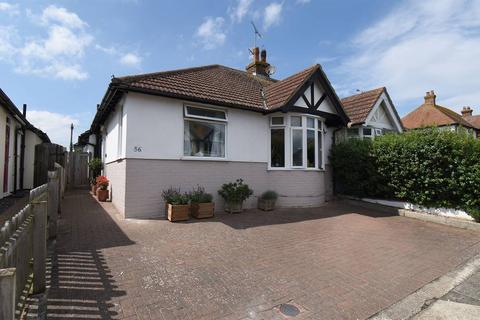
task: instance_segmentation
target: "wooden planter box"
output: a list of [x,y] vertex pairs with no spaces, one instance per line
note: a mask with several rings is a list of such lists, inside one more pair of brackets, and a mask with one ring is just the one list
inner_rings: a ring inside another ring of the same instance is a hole
[[189,218],[190,205],[177,205],[167,204],[167,216],[168,220],[172,222],[188,220]]
[[276,202],[276,200],[272,199],[258,199],[258,208],[264,211],[270,211],[274,210]]
[[243,210],[243,202],[225,202],[225,211],[231,213],[241,213]]
[[96,196],[97,188],[96,184],[92,184],[91,187],[91,191],[94,196]]
[[99,201],[104,202],[109,198],[109,190],[107,190],[97,189],[96,193]]
[[204,218],[209,218],[214,216],[214,204],[215,203],[212,202],[208,203],[192,203],[190,208],[192,216],[199,219]]

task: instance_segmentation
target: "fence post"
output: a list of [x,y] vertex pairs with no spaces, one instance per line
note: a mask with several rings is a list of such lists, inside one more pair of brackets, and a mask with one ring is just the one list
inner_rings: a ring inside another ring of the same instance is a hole
[[46,266],[47,244],[47,201],[38,201],[36,200],[31,203],[34,220],[33,237],[34,241],[33,246],[33,256],[34,260],[33,269],[34,273],[33,282],[33,293],[35,294],[44,292],[46,285]]
[[58,170],[54,171],[48,171],[48,199],[47,203],[48,211],[48,232],[49,238],[55,238],[57,235],[57,224],[59,208],[59,194],[58,190],[59,184]]
[[15,268],[9,268],[5,269],[0,269],[0,319],[11,320],[15,320],[15,303],[16,281]]

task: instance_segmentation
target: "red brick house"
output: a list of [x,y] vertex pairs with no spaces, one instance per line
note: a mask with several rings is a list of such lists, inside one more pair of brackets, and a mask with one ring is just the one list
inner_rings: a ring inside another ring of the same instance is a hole
[[424,103],[401,119],[404,127],[407,129],[416,129],[434,126],[456,131],[463,128],[478,137],[478,127],[471,123],[468,117],[472,117],[471,112],[466,109],[466,114],[463,116],[446,107],[441,106],[436,103],[436,96],[433,90],[425,93]]

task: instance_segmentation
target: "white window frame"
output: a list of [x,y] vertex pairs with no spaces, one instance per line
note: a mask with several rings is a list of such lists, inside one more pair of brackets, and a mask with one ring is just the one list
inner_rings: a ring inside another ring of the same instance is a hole
[[[323,118],[314,115],[296,114],[294,113],[284,116],[284,125],[273,125],[271,119],[278,116],[276,115],[272,115],[269,120],[270,127],[269,128],[269,155],[268,170],[294,170],[317,171],[325,171],[325,133],[326,126]],[[285,167],[271,167],[271,130],[281,128],[283,127],[285,131]],[[293,131],[301,129],[302,135],[302,166],[293,166]],[[308,167],[307,130],[315,131],[315,167]],[[302,117],[302,126],[291,126],[291,117]],[[320,164],[320,159],[318,155],[319,152],[318,147],[318,132],[321,132],[321,143],[322,147],[321,154],[321,167]],[[307,123],[308,118],[314,119],[314,128],[308,128]]]
[[[227,110],[220,108],[215,108],[199,106],[189,104],[185,104],[184,107],[184,118],[208,120],[216,122],[228,122],[228,117]],[[223,113],[225,114],[225,119],[210,117],[201,116],[189,114],[188,111],[188,107],[207,110],[224,112]]]
[[[224,156],[222,157],[193,156],[184,154],[184,145],[182,145],[182,152],[183,156],[180,158],[183,160],[195,160],[218,161],[226,161],[228,158],[227,154],[228,150],[228,119],[227,110],[222,108],[215,108],[200,106],[189,104],[185,104],[184,109],[183,126],[185,126],[185,121],[194,122],[206,123],[219,124],[224,125],[225,144],[224,147]],[[221,111],[225,113],[225,119],[223,119],[193,115],[189,115],[187,110],[187,106],[200,109],[206,109],[216,111]],[[185,127],[183,127],[183,143],[185,143]]]

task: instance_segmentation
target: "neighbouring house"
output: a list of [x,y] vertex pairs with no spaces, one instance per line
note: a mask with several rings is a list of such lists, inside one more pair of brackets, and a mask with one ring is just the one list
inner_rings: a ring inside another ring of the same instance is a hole
[[464,130],[476,136],[477,128],[464,117],[448,108],[441,106],[436,103],[436,96],[433,90],[425,93],[424,103],[414,110],[412,111],[402,118],[402,123],[406,129],[417,129],[435,126],[447,130],[457,131],[460,130]]
[[98,135],[97,147],[105,164],[104,172],[110,180],[111,201],[125,218],[142,218],[163,216],[165,208],[160,192],[170,186],[179,187],[186,192],[198,184],[214,195],[217,211],[223,210],[223,201],[216,192],[224,184],[240,177],[256,192],[245,204],[246,209],[256,206],[256,197],[266,190],[275,190],[280,194],[278,205],[282,207],[300,207],[319,206],[327,200],[332,193],[332,173],[328,157],[335,130],[344,129],[349,121],[340,101],[320,65],[315,65],[281,80],[272,79],[265,51],[254,48],[253,61],[242,71],[219,65],[214,65],[116,78],[112,79],[92,123],[89,135]]
[[471,107],[467,106],[465,106],[461,111],[462,117],[475,127],[476,131],[476,137],[479,138],[480,136],[480,115],[473,115],[473,111]]
[[50,141],[46,134],[31,124],[26,118],[26,105],[23,106],[23,113],[21,113],[15,105],[5,93],[0,88],[0,140],[4,144],[0,149],[0,177],[2,192],[0,192],[0,199],[19,190],[33,188],[35,152],[35,146],[42,143]]
[[391,99],[385,87],[379,88],[367,91],[341,99],[344,109],[351,121],[348,127],[336,132],[336,140],[340,141],[346,138],[366,138],[373,139],[375,136],[379,136],[389,132],[399,133],[403,132],[403,128],[401,120]]
[[92,134],[90,130],[88,130],[79,135],[78,140],[76,144],[74,144],[74,150],[77,151],[90,153],[93,156],[100,156],[97,154],[95,154],[95,150],[96,142],[97,138],[95,134]]

